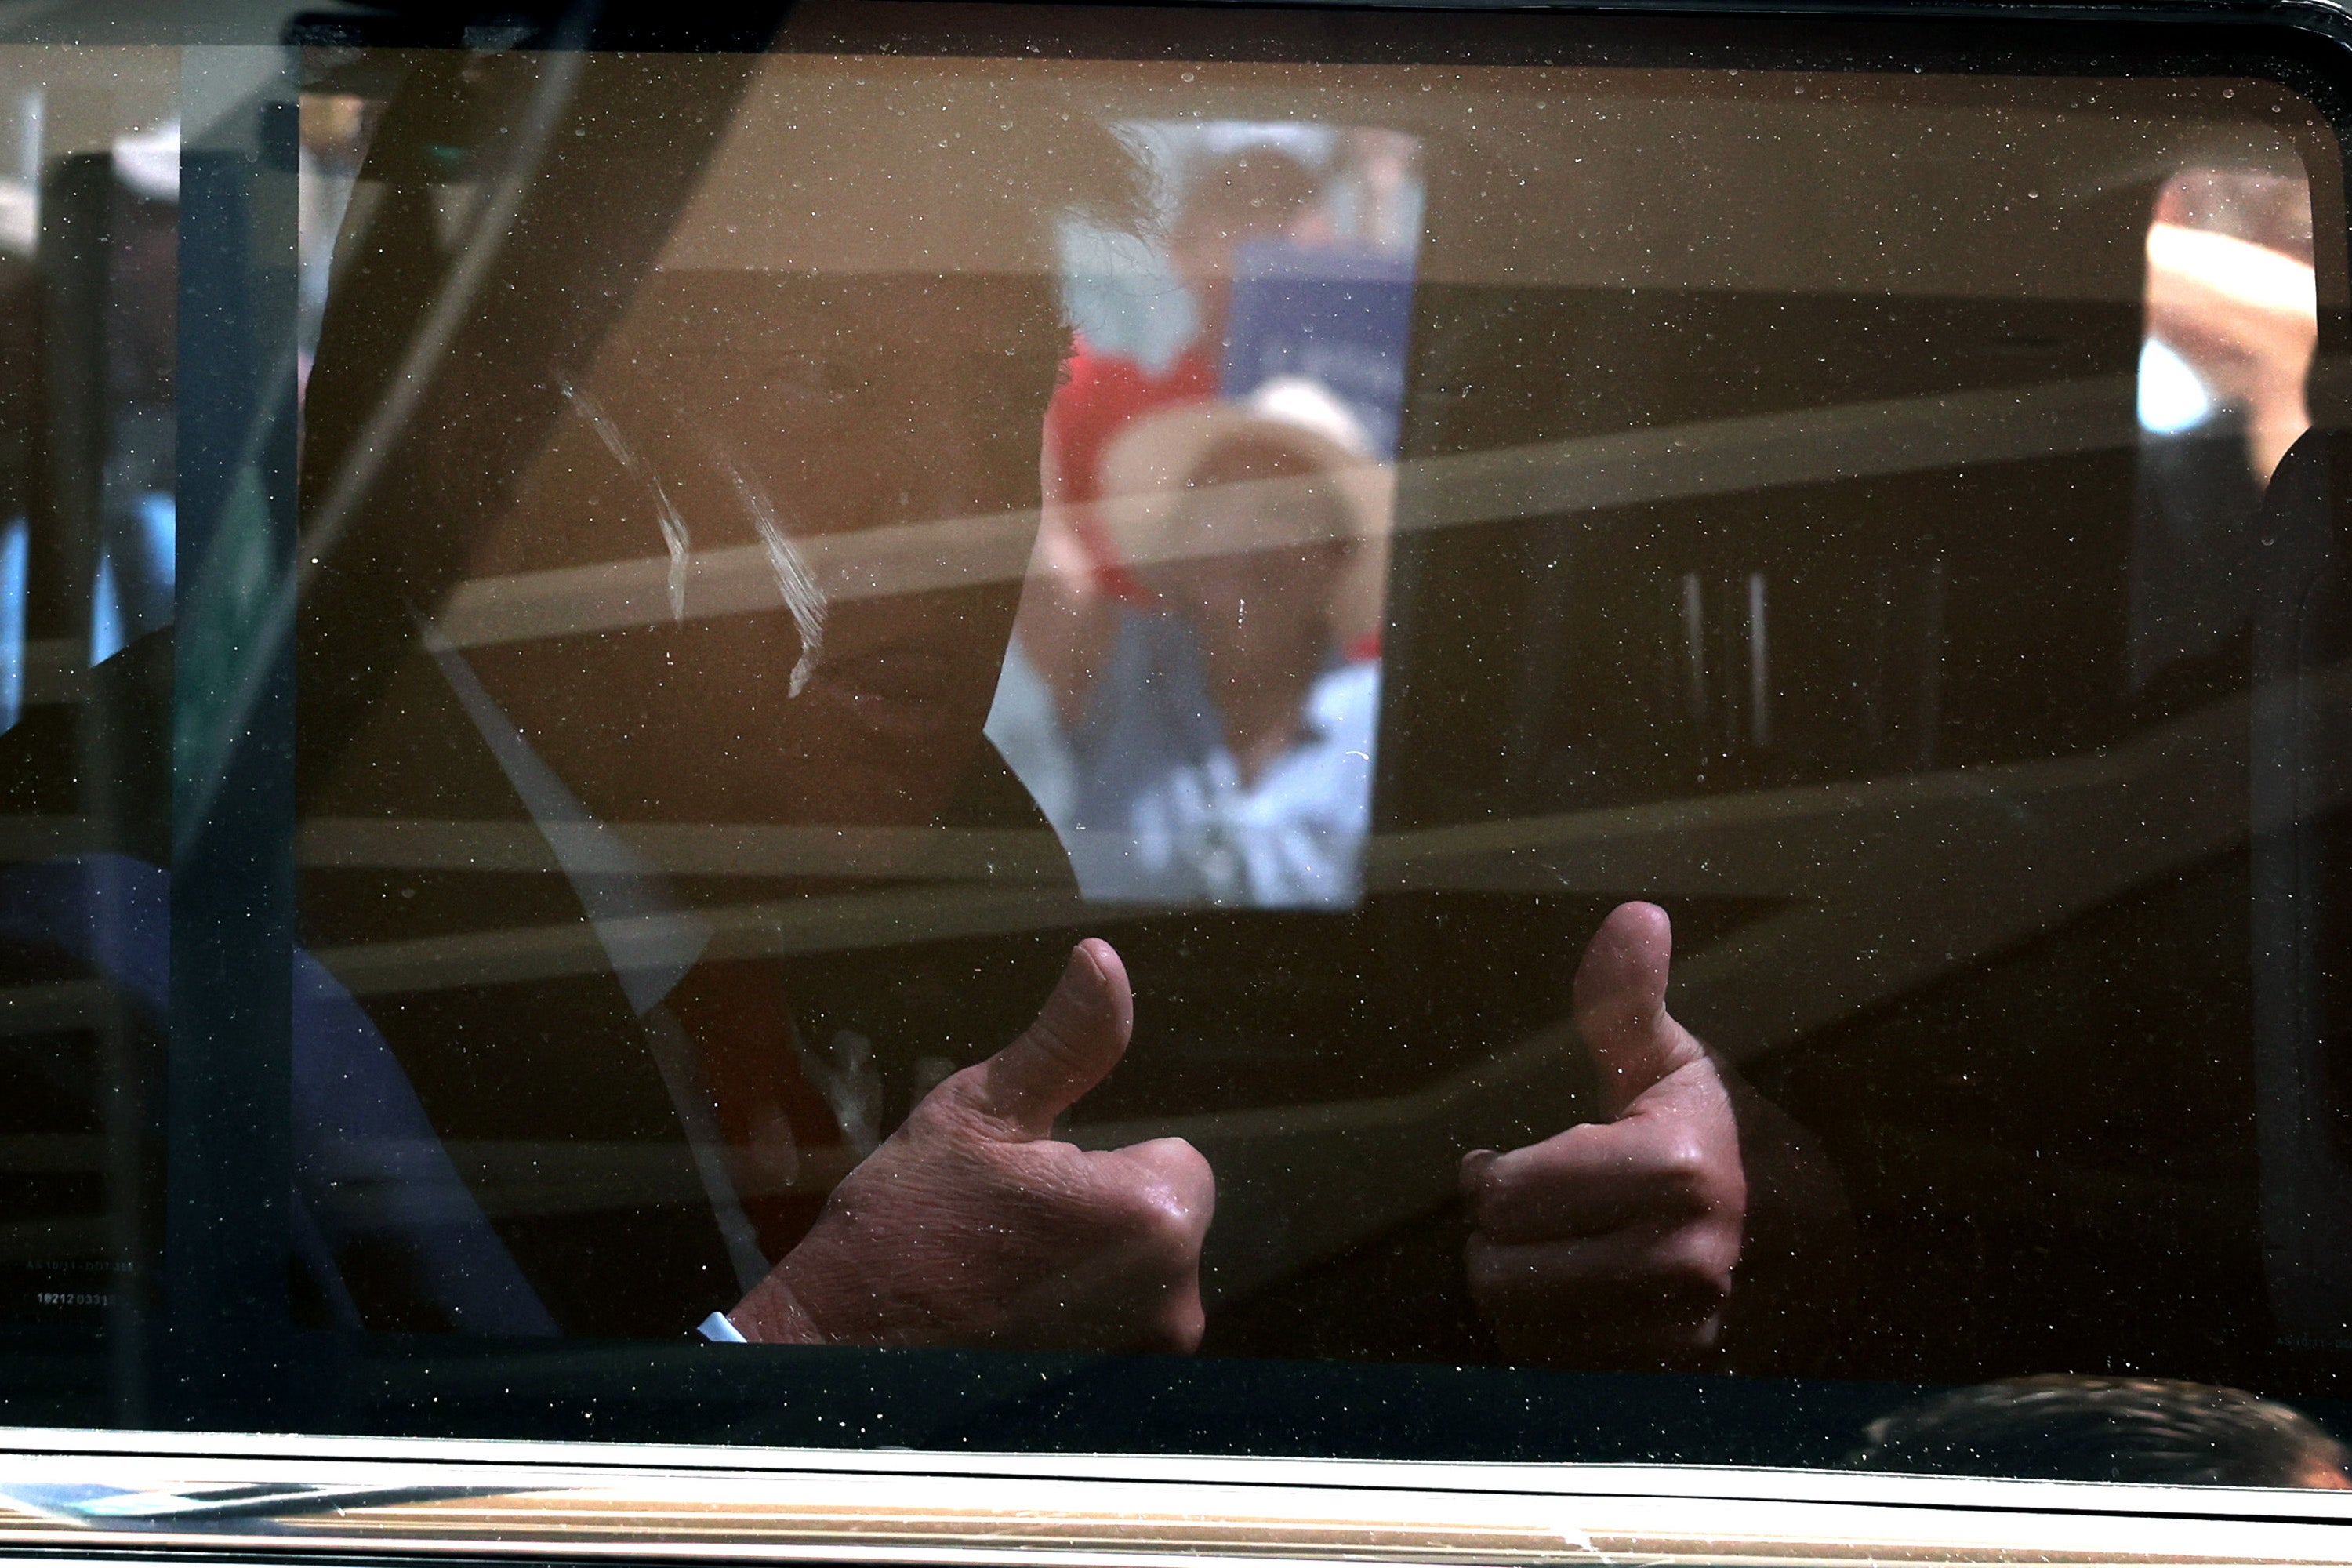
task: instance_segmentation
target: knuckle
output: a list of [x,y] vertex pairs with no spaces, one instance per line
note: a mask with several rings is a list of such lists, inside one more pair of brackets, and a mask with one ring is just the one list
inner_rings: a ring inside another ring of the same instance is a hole
[[1180,1262],[1197,1255],[1204,1229],[1196,1203],[1164,1178],[1129,1183],[1116,1197],[1112,1217],[1117,1230],[1150,1256]]
[[1709,1307],[1720,1306],[1732,1297],[1737,1250],[1709,1230],[1688,1226],[1668,1238],[1657,1252],[1661,1281],[1676,1299]]
[[1465,1263],[1467,1284],[1474,1300],[1483,1303],[1490,1300],[1501,1288],[1500,1271],[1491,1248],[1475,1236],[1465,1251]]
[[1213,1187],[1213,1172],[1206,1157],[1187,1140],[1169,1139],[1162,1142],[1161,1161],[1168,1168],[1168,1179],[1192,1194]]
[[1151,1329],[1155,1348],[1188,1354],[1198,1349],[1205,1332],[1205,1311],[1196,1293],[1190,1293],[1171,1300]]
[[1493,1230],[1504,1226],[1522,1203],[1522,1179],[1515,1173],[1489,1173],[1469,1194],[1468,1205],[1474,1225],[1479,1229]]
[[1499,1216],[1523,1214],[1542,1205],[1576,1179],[1572,1173],[1592,1158],[1592,1150],[1607,1146],[1594,1142],[1596,1135],[1605,1135],[1607,1129],[1581,1123],[1539,1143],[1491,1163],[1472,1195],[1474,1206]]
[[1691,1128],[1679,1127],[1667,1136],[1658,1151],[1656,1184],[1660,1198],[1679,1210],[1696,1214],[1711,1206],[1715,1185],[1715,1163],[1707,1142]]

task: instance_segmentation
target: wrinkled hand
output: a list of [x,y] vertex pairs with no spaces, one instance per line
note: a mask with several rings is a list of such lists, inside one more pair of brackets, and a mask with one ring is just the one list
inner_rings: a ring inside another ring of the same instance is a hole
[[1121,960],[1107,942],[1081,942],[1034,1025],[997,1055],[940,1083],[889,1139],[837,1186],[812,1231],[729,1316],[748,1340],[794,1342],[944,1344],[1191,1352],[1203,1331],[1198,1262],[1215,1197],[1207,1162],[1184,1140],[1161,1139],[1110,1152],[1087,1152],[1051,1138],[1052,1122],[1108,1073],[1124,1053],[1132,1027],[1132,995]]
[[1465,1249],[1470,1288],[1482,1313],[1512,1359],[1528,1363],[1683,1365],[1717,1346],[1742,1253],[1751,1195],[1726,1071],[1664,1009],[1672,936],[1666,914],[1653,905],[1629,902],[1611,913],[1588,948],[1574,982],[1574,1020],[1599,1071],[1606,1121],[1580,1125],[1508,1154],[1479,1150],[1464,1157],[1460,1178],[1475,1229]]

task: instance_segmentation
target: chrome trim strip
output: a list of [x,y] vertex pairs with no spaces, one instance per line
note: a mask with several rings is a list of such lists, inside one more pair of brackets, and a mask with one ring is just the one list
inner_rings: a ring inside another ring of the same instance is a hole
[[0,1451],[0,1552],[112,1551],[268,1558],[365,1557],[968,1564],[980,1568],[1172,1568],[1208,1558],[1237,1567],[1323,1562],[1541,1568],[1567,1563],[2352,1563],[2352,1493],[2136,1487],[1725,1468],[869,1452],[16,1430]]

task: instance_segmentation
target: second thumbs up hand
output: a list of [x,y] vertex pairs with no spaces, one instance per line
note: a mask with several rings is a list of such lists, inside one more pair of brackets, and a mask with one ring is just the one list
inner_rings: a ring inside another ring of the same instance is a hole
[[1575,1023],[1598,1071],[1605,1120],[1579,1124],[1539,1142],[1502,1154],[1480,1149],[1464,1157],[1460,1181],[1474,1228],[1465,1255],[1472,1294],[1507,1355],[1524,1363],[1685,1366],[1717,1349],[1746,1237],[1750,1197],[1732,1085],[1724,1068],[1664,1007],[1672,936],[1665,912],[1648,903],[1627,903],[1610,914],[1590,946],[1574,980]]

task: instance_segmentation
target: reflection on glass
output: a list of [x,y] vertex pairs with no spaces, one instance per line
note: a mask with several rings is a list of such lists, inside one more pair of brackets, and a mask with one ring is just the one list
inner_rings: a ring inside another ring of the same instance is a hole
[[[0,54],[0,791],[9,827],[0,900],[0,1322],[55,1332],[106,1329],[124,1346],[160,1288],[161,1093],[171,998],[168,736],[178,538],[179,60],[174,51],[138,48],[54,49],[9,46]],[[100,1405],[114,1419],[141,1406],[125,1384]]]
[[[2293,170],[2273,118],[2186,87],[2123,119],[2054,85],[2032,138],[2000,101],[1911,104],[1903,80],[1486,73],[1471,100],[1410,68],[1330,68],[1349,95],[1286,119],[1272,68],[1150,68],[1112,102],[1067,66],[799,54],[761,59],[727,99],[710,64],[598,62],[594,86],[672,112],[717,102],[701,162],[626,215],[597,209],[594,121],[540,201],[585,204],[601,230],[511,260],[516,299],[565,300],[626,240],[640,260],[599,319],[485,315],[367,502],[305,620],[300,909],[311,1005],[296,1172],[320,1322],[664,1338],[691,1330],[770,1340],[1177,1350],[1585,1367],[1817,1366],[1921,1377],[2074,1354],[2018,1248],[1940,1249],[1937,1231],[2029,1211],[2095,1293],[2129,1297],[2143,1250],[2251,1232],[2249,1058],[2200,1042],[2251,1038],[2244,794],[2208,786],[2244,748],[2250,581],[2221,636],[2135,674],[2149,621],[2134,585],[2161,564],[2139,542],[2162,339],[2215,409],[2253,406],[2210,349],[2155,187],[2104,206],[2042,199],[2146,169]],[[380,117],[323,100],[318,149],[375,123],[344,217],[308,397],[310,495],[322,508],[403,343],[362,331],[385,297],[422,300],[499,189],[498,160],[443,157],[447,130],[415,97]],[[2210,1300],[2261,1290],[2259,1263],[2200,1253]],[[2264,413],[2228,450],[2250,476],[2293,430]],[[2095,1108],[2046,1081],[2060,1061],[2110,1063]],[[902,184],[945,154],[1018,178]],[[2140,1192],[2172,1194],[2139,1241],[2108,1222]],[[490,70],[520,115],[543,60]],[[909,1220],[944,1183],[969,1226]],[[2052,1166],[2087,1173],[2054,1205],[2032,1184]]]
[[1853,1463],[1866,1469],[2177,1486],[2293,1487],[2328,1489],[2352,1489],[2352,1455],[2316,1420],[2287,1406],[2236,1389],[2162,1378],[2043,1374],[1964,1387],[1916,1400],[1873,1421]]
[[[844,2],[761,53],[322,50],[269,188],[273,264],[207,278],[278,279],[266,362],[302,385],[299,535],[268,532],[235,466],[179,460],[216,406],[172,401],[223,365],[176,360],[224,311],[164,323],[226,163],[188,161],[176,204],[147,156],[170,142],[170,85],[41,156],[34,258],[0,257],[0,305],[53,324],[81,300],[86,427],[47,469],[64,400],[0,423],[23,585],[0,936],[12,996],[11,1314],[97,1330],[110,1269],[152,1272],[156,1173],[258,1171],[252,1319],[301,1358],[498,1358],[430,1393],[482,1431],[512,1415],[509,1366],[638,1366],[655,1349],[451,1346],[443,1335],[1226,1355],[1389,1389],[1474,1391],[1462,1440],[1499,1455],[1600,1451],[1535,1369],[1815,1373],[1920,1383],[2125,1363],[2287,1394],[2324,1386],[2352,1332],[2329,1015],[2341,596],[2301,386],[2330,307],[2334,142],[2307,104],[2257,81],[1568,66],[1581,18],[1487,16],[1438,65],[1412,15],[1356,17],[1381,47],[1342,63],[1274,34],[1218,58],[1091,59],[1073,38],[871,53],[837,30],[897,11]],[[194,659],[171,567],[204,514],[209,555],[297,568],[277,782],[183,814],[203,768],[156,760],[256,690]],[[705,1387],[888,1372],[872,1440],[963,1441],[945,1409],[1004,1363],[719,1351]],[[1150,1447],[1154,1401],[1035,1396],[1023,1370],[986,1430]],[[276,1111],[222,1143],[147,1097],[158,1067],[204,1065],[181,1099],[266,1054]],[[756,1415],[794,1441],[842,1441],[839,1407],[793,1390]],[[214,824],[253,900],[218,900],[187,824]],[[240,1001],[277,976],[285,1010],[191,1025],[198,992]],[[336,1420],[408,1426],[369,1372]],[[63,212],[113,223],[93,280]],[[236,938],[244,967],[190,984]],[[1255,1399],[1201,1369],[1203,1401]]]
[[1043,533],[988,734],[1054,824],[1090,901],[1344,908],[1360,899],[1376,744],[1381,628],[1422,194],[1415,141],[1398,132],[1300,121],[1129,121],[1118,130],[1156,170],[1160,209],[1149,240],[1084,230],[1065,236],[1063,273],[1080,335],[1045,426],[1049,491]]
[[2147,237],[2147,331],[2137,373],[2141,479],[2132,574],[2132,673],[2135,685],[2147,686],[2168,668],[2209,658],[2244,627],[2249,604],[2249,549],[2262,493],[2289,447],[2310,426],[2305,392],[2317,331],[2310,196],[2307,180],[2274,172],[2200,166],[2177,173],[2159,191]]
[[22,714],[26,652],[26,580],[29,529],[26,520],[19,516],[0,528],[0,733],[14,728]]
[[299,380],[306,382],[313,362],[327,300],[336,242],[354,192],[370,138],[383,107],[383,100],[350,92],[314,90],[302,95],[298,152],[299,195],[298,261],[299,275],[298,339]]

